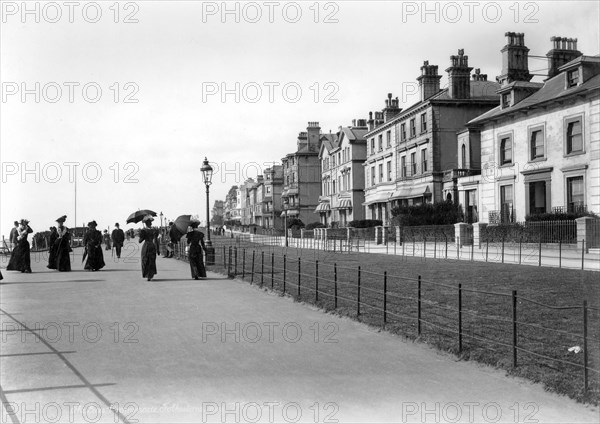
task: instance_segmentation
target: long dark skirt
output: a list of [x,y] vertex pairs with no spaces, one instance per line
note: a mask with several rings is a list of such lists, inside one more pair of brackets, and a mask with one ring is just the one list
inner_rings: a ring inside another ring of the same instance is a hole
[[59,271],[64,272],[71,271],[70,254],[71,250],[67,242],[63,242],[59,244],[56,250],[56,269]]
[[96,271],[102,269],[105,265],[103,257],[102,247],[98,246],[94,247],[88,246],[88,256],[85,264],[84,269],[89,270]]
[[30,258],[30,246],[28,240],[23,240],[18,242],[11,255],[11,259],[10,259],[6,269],[9,270],[31,273]]
[[142,274],[144,278],[152,279],[157,273],[156,262],[157,252],[155,243],[151,240],[147,240],[143,243],[141,254],[142,270]]
[[197,279],[195,278],[206,277],[206,271],[203,260],[203,254],[202,249],[199,244],[193,243],[190,246],[188,255],[190,266],[192,278]]
[[52,269],[57,269],[57,261],[56,263],[57,255],[57,250],[58,248],[56,244],[52,244],[52,245],[49,250],[49,256],[47,268]]

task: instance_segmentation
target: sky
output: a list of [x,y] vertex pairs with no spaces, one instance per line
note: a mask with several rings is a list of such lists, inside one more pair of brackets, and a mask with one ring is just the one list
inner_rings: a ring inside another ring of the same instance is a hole
[[128,215],[139,209],[151,209],[171,220],[182,214],[198,214],[203,221],[206,217],[206,192],[200,171],[205,156],[215,169],[209,200],[224,199],[230,187],[258,174],[295,149],[298,132],[305,131],[308,122],[319,121],[323,132],[333,131],[384,107],[387,92],[399,97],[403,109],[418,101],[416,78],[425,59],[439,67],[444,87],[449,58],[463,48],[471,65],[492,80],[501,73],[501,52],[507,31],[525,32],[525,43],[530,50],[529,67],[537,82],[544,79],[551,36],[578,38],[578,49],[587,55],[599,55],[599,6],[597,1],[506,2],[316,1],[285,2],[113,1],[0,2],[0,161],[3,169],[0,190],[0,235],[7,237],[13,221],[26,217],[34,231],[45,231],[59,216],[68,215],[66,225],[72,227],[96,220],[100,229],[113,228],[115,221],[124,224]]

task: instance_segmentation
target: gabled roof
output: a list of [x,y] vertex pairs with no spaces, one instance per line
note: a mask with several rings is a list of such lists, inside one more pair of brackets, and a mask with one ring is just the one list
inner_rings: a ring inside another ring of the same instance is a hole
[[517,104],[511,107],[503,109],[499,106],[477,117],[469,122],[468,125],[473,125],[480,124],[488,120],[504,116],[519,111],[536,107],[541,105],[559,101],[570,96],[598,90],[600,87],[600,74],[593,76],[579,86],[566,88],[565,83],[565,74],[562,72],[549,80],[537,91]]

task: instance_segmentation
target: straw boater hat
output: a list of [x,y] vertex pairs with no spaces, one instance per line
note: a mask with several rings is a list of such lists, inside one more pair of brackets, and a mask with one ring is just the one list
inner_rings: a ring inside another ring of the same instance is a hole
[[66,221],[67,217],[66,215],[65,215],[61,217],[57,219],[56,218],[56,222],[60,223],[64,223]]
[[142,220],[143,222],[147,222],[148,221],[152,222],[155,219],[150,215],[146,215]]

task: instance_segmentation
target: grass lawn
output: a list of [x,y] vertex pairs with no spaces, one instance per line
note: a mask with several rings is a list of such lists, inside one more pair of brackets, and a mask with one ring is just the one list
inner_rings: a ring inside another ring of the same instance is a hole
[[[237,276],[241,277],[244,262],[245,280],[251,281],[252,257],[254,251],[255,262],[253,282],[278,291],[292,295],[296,300],[315,304],[326,310],[348,316],[411,339],[417,339],[458,355],[463,359],[474,360],[499,367],[510,373],[543,383],[547,389],[569,396],[579,401],[598,404],[600,399],[600,275],[596,272],[516,265],[357,253],[338,253],[267,246],[245,242],[238,245]],[[588,348],[588,392],[584,391],[584,352],[568,352],[569,348],[576,346],[583,348],[583,300],[588,302],[587,326]],[[217,237],[213,242],[216,248],[216,264],[213,271],[223,271],[223,246],[229,246],[231,239]],[[513,367],[513,301],[511,293],[517,291],[517,366]],[[459,283],[462,287],[462,350],[459,352]],[[418,276],[421,276],[421,332],[418,331]],[[384,271],[387,275],[386,317],[384,323]],[[358,269],[360,265],[360,306],[358,302]],[[334,302],[337,273],[337,308]]]

